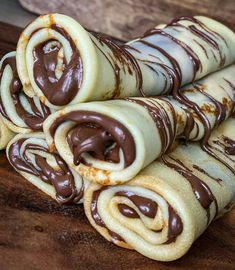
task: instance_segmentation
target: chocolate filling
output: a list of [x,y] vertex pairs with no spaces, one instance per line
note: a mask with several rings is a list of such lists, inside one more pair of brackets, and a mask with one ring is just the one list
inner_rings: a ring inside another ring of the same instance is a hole
[[[143,197],[137,195],[132,192],[128,191],[120,191],[115,194],[115,196],[121,196],[126,197],[132,201],[132,202],[138,209],[142,214],[150,218],[154,218],[155,217],[157,213],[158,207],[157,203],[150,199]],[[124,206],[119,208],[121,209],[121,212],[122,214],[128,217],[132,217],[131,216],[125,215],[125,211]]]
[[[42,112],[39,110],[35,104],[33,99],[25,95],[22,90],[22,85],[19,78],[17,71],[16,64],[16,60],[15,56],[11,56],[13,57],[9,57],[4,60],[0,71],[0,79],[1,81],[4,70],[7,65],[10,65],[11,68],[13,73],[13,77],[12,81],[10,85],[10,93],[17,113],[23,120],[28,127],[35,131],[41,131],[44,120],[49,116],[51,112],[49,108],[42,103],[40,101],[40,107],[41,105]],[[21,103],[19,96],[20,94],[25,96],[25,97],[29,103],[32,110],[33,114],[30,113],[26,111],[24,107]],[[0,112],[4,117],[10,121],[12,121],[11,120],[7,114],[1,99],[0,100]]]
[[78,193],[74,180],[74,177],[68,166],[57,153],[50,153],[50,155],[53,155],[59,168],[58,170],[54,170],[47,162],[45,158],[36,154],[35,155],[35,161],[39,169],[35,167],[33,163],[29,160],[25,154],[25,151],[30,150],[38,150],[49,153],[48,149],[36,144],[27,144],[24,151],[21,156],[21,148],[22,144],[27,140],[25,139],[20,139],[11,145],[9,149],[9,159],[11,164],[16,170],[28,173],[36,176],[46,183],[53,185],[56,191],[56,198],[59,203],[62,204],[76,203],[82,198],[84,190],[84,184]]
[[[116,193],[115,192],[115,196],[121,196],[126,197],[131,200],[141,213],[146,216],[150,218],[155,218],[157,213],[158,207],[157,203],[150,199],[137,195],[130,191],[120,191]],[[168,244],[176,240],[177,236],[181,234],[183,230],[183,224],[181,219],[172,207],[168,204],[169,217],[168,222],[168,241],[164,244]],[[108,187],[105,187],[101,189],[94,191],[92,196],[91,209],[91,213],[92,217],[96,224],[107,229],[110,233],[111,231],[106,228],[105,224],[98,213],[97,204],[100,193]],[[118,204],[118,208],[120,212],[123,215],[129,218],[140,218],[140,217],[136,210],[127,205],[123,204]],[[126,241],[119,236],[120,238],[119,240],[124,242]]]
[[50,40],[42,43],[38,45],[34,48],[34,65],[33,69],[34,77],[36,83],[41,90],[49,101],[51,104],[59,106],[63,106],[71,102],[78,92],[81,86],[82,82],[82,77],[83,69],[81,57],[79,52],[74,42],[65,30],[63,30],[60,26],[56,25],[52,25],[51,28],[58,32],[65,38],[69,41],[72,51],[72,55],[69,63],[66,63],[65,57],[63,60],[63,73],[60,78],[56,78],[55,72],[57,64],[57,59],[60,48],[57,46],[52,47],[49,51],[45,51],[45,46],[55,40]]
[[74,164],[77,165],[81,162],[82,154],[84,153],[88,153],[95,158],[115,163],[119,161],[119,149],[123,150],[125,165],[126,167],[132,164],[135,159],[136,149],[134,140],[128,129],[121,123],[109,117],[99,113],[86,111],[74,111],[60,117],[54,121],[50,128],[51,135],[53,136],[58,126],[65,121],[72,121],[76,123],[76,126],[72,128],[72,129],[68,136],[68,142],[74,157]]
[[112,238],[112,239],[120,241],[125,242],[125,241],[121,236],[110,230],[105,226],[105,224],[101,218],[98,212],[97,206],[98,198],[101,192],[107,188],[105,187],[102,188],[102,189],[94,191],[92,196],[91,209],[91,214],[96,224],[102,227],[106,228],[109,234]]

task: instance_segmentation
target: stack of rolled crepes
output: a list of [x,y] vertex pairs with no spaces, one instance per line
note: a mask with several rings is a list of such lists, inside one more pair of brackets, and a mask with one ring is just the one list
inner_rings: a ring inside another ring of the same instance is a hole
[[[26,27],[19,38],[16,51],[5,55],[0,63],[0,113],[5,137],[10,138],[13,132],[18,134],[9,143],[6,150],[9,161],[22,176],[61,204],[84,202],[85,212],[91,224],[107,239],[122,247],[134,249],[152,259],[164,261],[174,260],[184,255],[195,240],[214,219],[230,209],[235,199],[235,134],[235,121],[233,117],[235,105],[235,33],[217,21],[202,16],[182,17],[168,24],[151,29],[135,40],[121,44],[107,36],[87,31],[71,18],[60,14],[42,15]],[[3,148],[6,142],[0,132]]]

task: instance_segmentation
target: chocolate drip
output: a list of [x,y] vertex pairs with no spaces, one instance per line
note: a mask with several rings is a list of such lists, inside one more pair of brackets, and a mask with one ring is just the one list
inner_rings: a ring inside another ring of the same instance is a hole
[[59,78],[56,77],[55,72],[57,61],[58,53],[60,48],[56,45],[47,52],[44,49],[45,45],[55,40],[50,40],[42,43],[38,45],[34,48],[34,65],[33,69],[35,82],[44,94],[49,101],[53,104],[58,106],[62,106],[67,104],[72,101],[78,92],[81,86],[82,82],[82,78],[83,70],[82,61],[78,50],[74,42],[70,37],[67,32],[57,25],[52,25],[50,28],[58,32],[65,38],[69,41],[71,47],[72,53],[71,58],[68,64],[64,59],[63,68],[64,68],[62,76]]
[[[50,132],[53,137],[58,126],[65,121],[73,121],[77,124],[72,130],[68,137],[68,142],[73,153],[74,157],[74,164],[77,165],[80,163],[82,153],[88,153],[95,157],[112,162],[117,162],[117,150],[122,149],[124,155],[125,167],[126,167],[133,163],[135,159],[135,143],[133,138],[130,132],[124,125],[117,121],[109,117],[99,113],[86,111],[75,111],[66,114],[56,119],[53,123],[50,128]],[[109,146],[115,143],[117,145],[113,148]]]
[[192,171],[184,165],[181,161],[170,156],[167,157],[173,161],[172,163],[163,156],[162,159],[163,163],[170,168],[176,171],[180,174],[186,179],[188,180],[192,188],[196,198],[204,209],[206,210],[207,214],[207,224],[209,224],[210,220],[210,206],[213,202],[215,203],[216,211],[215,216],[217,215],[218,211],[218,206],[217,201],[210,189],[209,186],[195,175],[194,175]]
[[[74,160],[74,164],[77,165],[80,163],[82,153],[91,153],[93,157],[102,160],[113,162],[119,162],[119,156],[112,157],[112,150],[119,148],[116,147],[109,151],[109,147],[110,147],[114,144],[114,140],[110,133],[103,128],[95,126],[82,125],[74,129],[68,137],[68,142],[70,146],[71,150],[73,150]],[[108,158],[111,156],[111,159]]]
[[28,159],[25,153],[28,150],[39,150],[48,153],[48,149],[39,145],[33,144],[26,144],[22,155],[21,152],[21,148],[26,139],[20,139],[12,144],[9,149],[9,158],[10,162],[14,168],[19,171],[25,172],[36,176],[46,183],[53,185],[56,191],[56,197],[57,201],[61,204],[68,204],[73,202],[76,203],[83,197],[84,187],[83,183],[79,193],[77,191],[76,186],[74,181],[74,177],[68,166],[60,157],[57,153],[50,153],[50,155],[53,155],[59,168],[58,170],[54,170],[47,162],[45,158],[35,154],[35,161],[39,169]]
[[[33,99],[28,97],[23,93],[22,89],[22,85],[19,78],[17,71],[16,64],[16,60],[14,56],[10,57],[9,57],[4,60],[0,71],[0,79],[1,81],[4,70],[7,65],[10,65],[11,68],[13,73],[13,77],[12,81],[10,85],[10,93],[17,113],[23,120],[28,127],[35,131],[41,131],[44,120],[49,116],[51,112],[49,108],[42,103],[40,101],[41,110],[42,108],[42,114],[36,106]],[[25,96],[31,107],[33,114],[27,112],[21,103],[20,98],[20,94]],[[12,121],[11,120],[7,114],[1,100],[0,101],[0,112],[4,117],[10,121]]]
[[176,212],[171,205],[168,204],[168,212],[169,216],[168,221],[168,241],[164,244],[169,244],[176,241],[177,236],[181,234],[183,230],[183,225],[182,221],[180,217]]

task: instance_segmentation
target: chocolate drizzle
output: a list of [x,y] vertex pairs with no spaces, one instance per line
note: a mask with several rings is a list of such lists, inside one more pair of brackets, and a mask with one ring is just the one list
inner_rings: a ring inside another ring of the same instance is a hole
[[[42,103],[40,102],[41,111],[38,109],[33,99],[34,98],[30,98],[23,93],[22,89],[22,85],[19,78],[17,71],[16,65],[16,61],[15,56],[11,56],[13,57],[8,57],[3,61],[2,66],[0,72],[0,81],[2,78],[2,76],[5,68],[8,64],[11,68],[13,73],[13,77],[12,81],[10,85],[10,92],[16,111],[19,116],[25,123],[28,127],[35,131],[41,131],[44,120],[49,116],[51,112],[49,108]],[[31,114],[27,111],[26,111],[20,100],[20,95],[24,95],[24,96],[27,100],[31,108],[32,112]],[[0,98],[0,112],[7,120],[11,121],[11,120],[7,114],[2,101]]]
[[23,153],[21,153],[22,149],[22,145],[28,140],[26,139],[19,139],[10,146],[9,151],[9,160],[11,164],[15,169],[19,171],[28,173],[38,177],[46,183],[54,186],[56,193],[56,198],[59,203],[62,204],[76,203],[83,197],[84,187],[84,183],[78,193],[74,180],[74,177],[68,166],[57,153],[50,153],[50,155],[53,155],[55,159],[58,166],[56,170],[50,166],[47,162],[45,158],[39,155],[35,154],[35,159],[36,167],[30,159],[26,156],[26,151],[31,150],[37,150],[49,153],[48,149],[39,145],[35,144],[26,144],[23,150]]
[[[167,51],[163,46],[150,42],[149,37],[156,37],[161,36],[169,40],[168,42],[176,43],[174,44],[180,47],[187,55],[192,64],[193,72],[191,80],[189,80],[193,82],[197,76],[197,73],[203,71],[203,66],[201,60],[191,47],[185,43],[181,40],[176,38],[175,36],[168,33],[167,29],[172,29],[176,32],[180,32],[182,28],[186,33],[189,32],[196,37],[191,40],[200,47],[204,53],[207,59],[209,60],[209,49],[218,65],[218,69],[224,66],[226,62],[226,56],[223,52],[219,42],[217,41],[222,41],[228,49],[228,45],[224,37],[211,29],[198,19],[194,17],[185,17],[187,16],[175,19],[170,23],[163,28],[162,29],[156,28],[151,29],[148,31],[140,38],[136,42],[141,43],[146,46],[151,48],[157,52],[161,56],[155,56],[154,53],[148,55],[157,59],[153,62],[147,59],[143,59],[143,63],[150,67],[147,63],[151,64],[158,65],[168,74],[168,78],[164,79],[170,82],[170,86],[168,90],[163,89],[162,93],[168,93],[172,91],[182,85],[182,74],[179,62],[175,59],[174,55]],[[134,41],[134,45],[130,44],[129,49],[138,53],[141,54],[142,51],[135,48],[135,43]],[[163,61],[161,55],[168,59],[170,66],[161,63],[165,61]],[[187,26],[181,23],[184,21],[192,22],[187,25]],[[218,51],[219,59],[215,56]],[[142,95],[145,96],[145,95],[142,91]],[[161,74],[165,77],[164,73]],[[206,46],[204,45],[206,42]]]
[[[174,141],[176,134],[176,116],[175,111],[171,104],[171,103],[166,100],[163,101],[167,104],[171,111],[173,118],[173,124],[174,122],[173,128],[171,122],[171,121],[168,115],[168,114],[164,108],[161,104],[156,102],[157,100],[154,103],[154,99],[148,98],[147,101],[146,101],[142,99],[135,99],[129,98],[125,100],[135,103],[147,109],[149,113],[156,125],[157,129],[159,132],[161,143],[162,148],[161,150],[161,154],[164,154],[170,147]],[[160,98],[157,99],[160,100]]]
[[[174,20],[167,26],[174,26],[181,27],[186,29],[196,36],[205,41],[212,49],[211,51],[215,59],[216,59],[213,49],[219,53],[220,58],[219,67],[223,67],[225,63],[225,56],[222,55],[222,52],[218,43],[216,40],[216,37],[221,39],[225,44],[227,46],[226,40],[220,35],[214,31],[210,29],[203,23],[199,20],[194,17],[184,16]],[[187,27],[179,23],[183,20],[186,20],[194,23],[195,25],[191,25]],[[206,32],[204,32],[197,27],[196,28],[195,24],[200,27]],[[204,53],[207,55],[205,48],[203,48]]]
[[227,144],[225,147],[225,153],[229,155],[235,155],[235,141],[230,138],[229,138],[225,136],[223,137],[225,144]]
[[64,38],[68,40],[72,51],[72,55],[69,63],[66,63],[65,59],[63,59],[63,73],[60,78],[56,77],[55,73],[58,57],[58,53],[60,49],[57,44],[45,52],[45,46],[55,40],[50,40],[42,43],[38,45],[34,48],[34,67],[33,69],[35,82],[44,94],[49,101],[53,104],[58,106],[62,106],[67,104],[72,101],[78,92],[81,86],[82,82],[82,78],[83,70],[82,61],[78,50],[74,42],[68,34],[64,29],[57,25],[52,25],[50,28],[60,33]]
[[[186,179],[188,180],[192,188],[196,198],[199,202],[202,207],[206,210],[207,216],[207,225],[211,221],[210,216],[210,207],[213,202],[215,203],[216,210],[215,215],[216,216],[218,212],[218,206],[217,201],[209,187],[209,186],[195,175],[194,176],[193,171],[186,167],[181,161],[170,156],[167,157],[167,158],[163,156],[162,159],[163,163],[170,168],[176,171],[180,174]],[[173,161],[173,162],[169,161],[169,159]]]
[[[235,171],[233,167],[232,167],[226,162],[217,156],[212,149],[213,147],[210,146],[208,142],[212,132],[212,128],[210,122],[205,113],[199,106],[198,104],[188,99],[183,92],[178,89],[174,89],[173,93],[173,97],[181,103],[187,107],[193,110],[201,121],[203,125],[204,129],[204,133],[203,137],[201,141],[201,149],[224,165],[235,174]],[[202,94],[206,96],[214,105],[216,109],[214,113],[215,113],[216,117],[216,122],[215,120],[217,127],[226,117],[226,109],[227,103],[223,104],[204,91],[203,86],[198,84],[194,84],[194,88]],[[233,112],[233,110],[232,107],[229,113],[229,117]],[[205,110],[207,110],[206,107]]]
[[198,171],[214,180],[218,183],[222,182],[222,179],[214,177],[212,175],[207,172],[202,168],[197,165],[194,164],[192,167]]
[[114,163],[119,161],[119,149],[122,149],[124,156],[125,167],[129,166],[135,159],[135,142],[129,130],[121,123],[109,117],[99,113],[84,111],[75,111],[66,114],[56,119],[50,127],[50,132],[53,137],[58,126],[65,121],[72,121],[76,123],[76,125],[68,135],[68,142],[74,157],[74,164],[77,165],[81,162],[82,153],[88,153],[94,157]]
[[222,150],[216,147],[212,146],[210,147],[213,149],[217,151],[222,154],[225,158],[233,162],[234,162],[234,158],[230,157],[235,155],[235,141],[233,139],[229,138],[226,136],[222,136],[222,137],[215,140],[212,142],[216,145],[219,145],[222,149]]
[[125,73],[127,69],[127,72],[131,75],[133,75],[133,71],[135,73],[136,81],[136,87],[139,91],[141,95],[143,90],[142,87],[143,82],[142,73],[140,69],[139,65],[137,61],[128,50],[129,46],[125,44],[118,44],[113,41],[113,39],[103,34],[96,33],[92,33],[97,39],[101,45],[105,44],[111,51],[113,55],[112,57],[110,54],[110,58],[93,42],[96,47],[104,56],[110,64],[112,67],[114,71],[115,81],[115,88],[112,92],[108,97],[110,99],[119,98],[121,95],[121,81],[120,72],[121,70],[120,65],[123,69]]

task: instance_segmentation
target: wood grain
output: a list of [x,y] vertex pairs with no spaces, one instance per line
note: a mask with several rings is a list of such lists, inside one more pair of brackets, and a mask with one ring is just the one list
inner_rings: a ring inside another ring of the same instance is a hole
[[171,22],[172,18],[184,15],[193,15],[197,14],[209,16],[219,20],[223,22],[227,25],[235,29],[235,19],[234,21],[235,4],[234,0],[177,0],[117,0],[98,0],[94,1],[80,0],[74,0],[66,1],[66,5],[64,0],[20,0],[21,5],[32,12],[39,14],[45,14],[51,12],[57,12],[66,14],[71,16],[78,20],[83,25],[88,28],[115,36],[125,40],[135,37],[142,33],[148,28],[152,27],[160,23],[166,23]]
[[[193,269],[214,269],[231,270],[235,268],[235,209],[213,224],[206,231],[194,244],[188,253],[182,259],[168,263],[161,263],[146,258],[134,251],[125,250],[115,246],[102,238],[89,224],[85,216],[82,205],[76,206],[61,206],[41,192],[15,172],[7,161],[4,151],[0,151],[0,270],[75,270],[107,270],[111,269],[120,270],[132,270],[137,269],[141,270],[154,269],[164,270],[171,269]],[[19,28],[0,23],[0,54],[13,50],[20,32]]]

